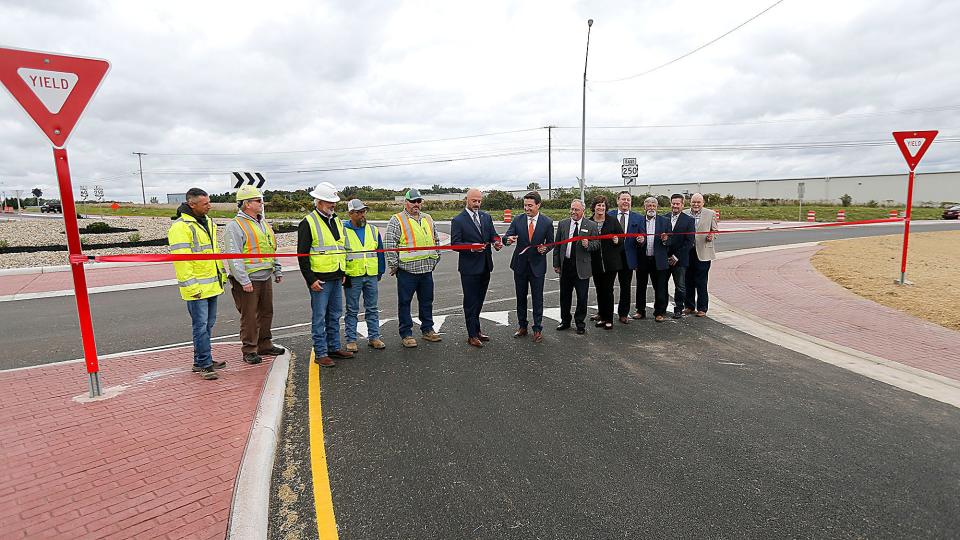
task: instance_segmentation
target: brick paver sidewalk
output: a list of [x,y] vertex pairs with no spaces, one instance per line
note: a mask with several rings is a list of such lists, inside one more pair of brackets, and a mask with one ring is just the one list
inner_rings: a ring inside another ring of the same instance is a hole
[[104,390],[121,385],[124,390],[114,398],[81,404],[73,398],[87,395],[87,378],[83,362],[0,373],[0,482],[0,538],[142,538],[225,537],[234,484],[270,362],[252,366],[241,363],[239,344],[214,344],[214,358],[229,362],[218,381],[204,381],[191,371],[192,348],[183,348],[101,361]]
[[[88,264],[85,268],[85,276],[88,288],[115,285],[122,285],[175,279],[175,273],[171,263],[160,263],[158,264],[133,264],[120,266],[100,267]],[[73,280],[71,271],[6,275],[0,276],[0,296],[6,296],[27,293],[39,293],[64,290],[73,290]]]
[[960,340],[960,333],[881,305],[858,296],[820,274],[810,263],[810,258],[820,247],[815,246],[748,254],[714,261],[710,274],[710,293],[724,302],[781,325],[824,340],[956,380],[960,381],[960,363],[956,356],[956,347]]

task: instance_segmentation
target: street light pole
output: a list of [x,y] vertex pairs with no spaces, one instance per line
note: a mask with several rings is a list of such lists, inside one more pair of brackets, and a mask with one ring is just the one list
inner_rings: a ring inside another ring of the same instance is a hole
[[138,156],[139,170],[141,183],[143,202],[144,205],[146,205],[146,201],[144,183],[142,169],[142,156],[147,154],[140,152],[133,152],[131,153]]
[[582,119],[581,156],[581,174],[579,179],[580,183],[580,198],[585,201],[585,116],[586,94],[587,72],[587,65],[589,53],[589,47],[590,33],[593,22],[593,19],[587,19],[588,29],[586,47],[585,62],[583,78]]

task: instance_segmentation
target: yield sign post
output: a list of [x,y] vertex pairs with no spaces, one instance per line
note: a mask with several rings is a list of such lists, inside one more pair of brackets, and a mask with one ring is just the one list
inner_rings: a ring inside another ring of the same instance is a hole
[[109,62],[103,60],[16,49],[0,48],[0,81],[35,122],[52,143],[56,170],[59,186],[85,359],[89,380],[90,397],[101,396],[98,361],[83,265],[83,260],[69,169],[66,143],[81,114],[96,91],[109,68]]
[[911,218],[913,189],[915,177],[915,169],[938,133],[936,130],[922,131],[892,132],[892,134],[909,167],[909,176],[905,218],[904,223],[904,234],[901,265],[901,276],[897,282],[901,285],[908,284],[905,278],[907,259],[909,233]]

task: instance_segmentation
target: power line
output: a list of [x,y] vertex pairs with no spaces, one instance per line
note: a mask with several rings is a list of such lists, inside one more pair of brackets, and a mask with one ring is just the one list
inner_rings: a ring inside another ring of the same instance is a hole
[[543,127],[535,127],[515,130],[485,133],[452,137],[432,139],[379,144],[348,147],[282,151],[231,153],[161,153],[151,152],[150,155],[157,156],[243,156],[266,155],[275,155],[322,152],[352,150],[370,149],[396,146],[420,144],[450,141],[528,132],[547,129]]
[[729,30],[721,35],[682,55],[659,65],[637,74],[621,78],[605,80],[596,80],[590,81],[596,83],[609,83],[620,82],[640,77],[654,72],[670,65],[694,54],[713,44],[743,27],[772,9],[785,0],[778,0],[774,3],[737,26]]

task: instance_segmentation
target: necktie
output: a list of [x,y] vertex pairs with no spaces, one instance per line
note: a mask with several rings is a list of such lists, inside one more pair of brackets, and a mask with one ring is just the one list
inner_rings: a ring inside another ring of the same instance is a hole
[[532,243],[533,236],[534,230],[534,223],[533,219],[528,219],[528,240]]
[[624,233],[626,233],[627,229],[627,215],[626,213],[622,213],[620,214],[621,218],[620,221]]
[[[571,221],[569,234],[568,239],[573,238],[575,234],[579,229],[579,222]],[[573,245],[573,242],[568,242],[566,250],[566,258],[570,258]]]
[[479,218],[478,212],[472,212],[475,224],[478,229],[478,231],[482,233],[482,229]]

